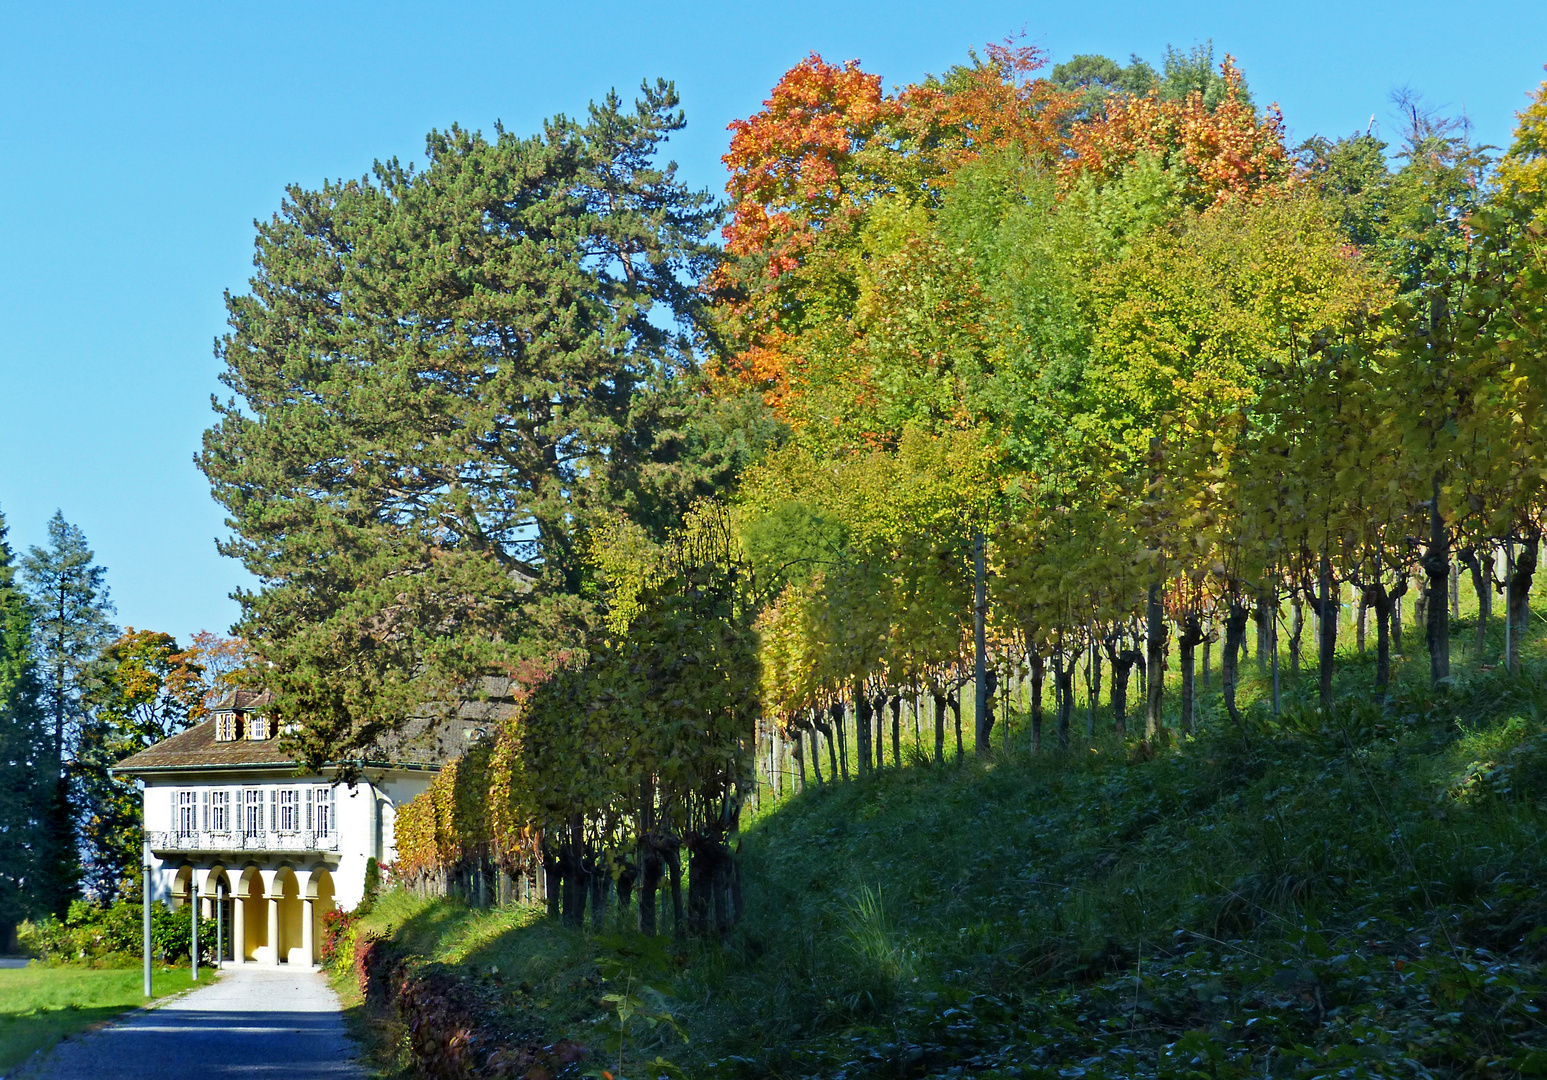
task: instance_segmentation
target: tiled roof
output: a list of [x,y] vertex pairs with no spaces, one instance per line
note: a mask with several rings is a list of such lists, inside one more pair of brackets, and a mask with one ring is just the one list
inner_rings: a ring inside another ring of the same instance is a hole
[[[437,768],[462,754],[472,743],[492,734],[496,723],[515,713],[510,679],[488,678],[481,680],[477,698],[459,702],[454,712],[438,720],[425,716],[411,718],[401,730],[384,735],[362,755],[366,766],[381,767]],[[216,741],[214,717],[128,757],[113,767],[115,775],[134,775],[168,770],[187,771],[202,769],[295,768],[296,760],[284,751],[282,739]],[[234,691],[221,700],[214,711],[259,710],[271,700],[268,694],[251,691]]]

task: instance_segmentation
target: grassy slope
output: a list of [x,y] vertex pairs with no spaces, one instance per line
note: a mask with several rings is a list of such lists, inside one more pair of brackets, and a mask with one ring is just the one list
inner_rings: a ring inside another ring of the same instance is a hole
[[417,952],[504,987],[512,1033],[569,1036],[615,1055],[616,1020],[605,1005],[597,957],[623,957],[626,977],[645,980],[670,996],[643,995],[647,1010],[668,1008],[693,1038],[685,1047],[661,1027],[634,1020],[626,1055],[637,1063],[664,1054],[696,1076],[917,1076],[952,1071],[1054,1076],[1434,1075],[1547,1073],[1546,1038],[1535,999],[1547,953],[1540,882],[1547,879],[1547,665],[1535,657],[1520,680],[1468,670],[1447,694],[1428,692],[1416,658],[1390,708],[1368,703],[1368,668],[1351,660],[1340,675],[1344,697],[1332,717],[1291,699],[1279,723],[1259,712],[1249,744],[1216,717],[1199,738],[1142,761],[1104,745],[1068,754],[889,772],[873,782],[809,791],[753,823],[742,851],[748,915],[726,947],[692,947],[675,957],[633,958],[628,942],[568,934],[528,911],[473,913],[454,905],[390,896],[368,922]]
[[[25,968],[0,970],[0,1075],[39,1051],[70,1035],[109,1020],[143,1004],[141,969],[100,969],[32,964]],[[153,975],[153,989],[157,998],[188,989],[192,985],[189,970],[158,968]]]

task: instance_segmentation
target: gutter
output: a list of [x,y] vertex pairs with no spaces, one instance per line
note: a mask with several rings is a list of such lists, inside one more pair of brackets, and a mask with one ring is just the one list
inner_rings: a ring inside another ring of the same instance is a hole
[[[299,763],[292,761],[258,762],[237,764],[221,763],[152,766],[125,770],[114,767],[107,769],[109,777],[135,777],[168,773],[207,772],[270,771],[281,769],[294,770]],[[352,764],[361,769],[370,768],[414,772],[438,772],[443,767],[437,764],[415,763],[398,763],[387,761],[363,760]],[[339,765],[329,764],[323,769],[339,769]]]

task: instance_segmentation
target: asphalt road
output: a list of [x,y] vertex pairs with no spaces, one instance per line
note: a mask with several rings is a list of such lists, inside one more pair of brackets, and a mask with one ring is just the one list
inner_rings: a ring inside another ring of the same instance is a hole
[[136,1080],[189,1075],[211,1080],[272,1076],[292,1080],[363,1080],[367,1074],[355,1061],[358,1051],[345,1032],[337,996],[317,972],[245,965],[227,968],[215,982],[95,1032],[62,1042],[49,1054],[16,1075],[27,1080]]

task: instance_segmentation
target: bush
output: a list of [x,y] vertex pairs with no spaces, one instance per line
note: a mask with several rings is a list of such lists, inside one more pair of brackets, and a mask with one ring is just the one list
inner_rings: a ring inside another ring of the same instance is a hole
[[[71,904],[63,921],[51,916],[37,922],[25,922],[18,928],[18,940],[26,952],[50,963],[83,963],[93,966],[113,966],[137,962],[142,951],[143,911],[141,904],[123,900],[108,906],[76,901]],[[151,937],[154,956],[169,962],[188,959],[191,951],[191,926],[187,908],[174,912],[157,903],[152,909]],[[200,918],[200,957],[207,962],[214,961],[215,920]]]
[[322,932],[319,956],[323,965],[331,967],[340,956],[346,957],[353,956],[356,916],[338,909],[334,909],[325,913],[322,918]]

